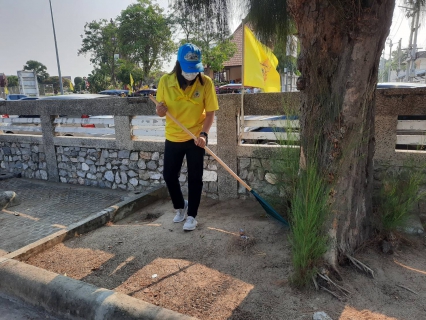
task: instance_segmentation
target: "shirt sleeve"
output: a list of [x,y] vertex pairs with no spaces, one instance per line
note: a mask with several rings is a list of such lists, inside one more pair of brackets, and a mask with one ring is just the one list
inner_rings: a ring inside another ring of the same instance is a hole
[[205,106],[205,111],[208,112],[219,110],[219,108],[217,96],[215,88],[211,79],[207,77],[204,78],[205,82],[205,100],[204,98]]
[[156,96],[156,100],[159,102],[164,102],[164,77],[163,75],[160,79],[157,89]]

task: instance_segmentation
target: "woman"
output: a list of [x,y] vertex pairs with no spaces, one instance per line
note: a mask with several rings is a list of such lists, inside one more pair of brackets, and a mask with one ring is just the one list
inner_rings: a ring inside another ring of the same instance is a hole
[[[164,169],[163,174],[173,205],[176,210],[176,215],[173,220],[176,224],[185,220],[183,230],[194,230],[197,225],[196,219],[203,186],[202,178],[205,147],[208,141],[208,134],[214,119],[215,111],[219,109],[215,88],[212,80],[203,74],[204,69],[201,60],[201,51],[197,46],[188,43],[181,46],[178,51],[176,64],[172,72],[163,76],[160,80],[155,98],[161,103],[157,105],[156,111],[159,116],[164,117],[167,111],[198,138],[193,139],[168,117],[166,121],[165,134]],[[179,176],[184,157],[186,156],[188,172],[188,200],[184,200],[179,180]]]

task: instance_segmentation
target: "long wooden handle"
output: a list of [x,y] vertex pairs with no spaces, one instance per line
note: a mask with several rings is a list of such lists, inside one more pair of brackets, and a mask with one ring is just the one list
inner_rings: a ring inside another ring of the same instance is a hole
[[[217,155],[206,146],[204,148],[221,166],[227,171],[238,181],[249,191],[253,190],[252,189],[249,185],[244,182],[237,174],[233,172],[233,170],[228,167]],[[167,116],[171,119],[185,131],[188,135],[194,139],[198,138],[190,131],[184,126],[173,116],[172,116],[167,110],[166,115]],[[157,105],[158,105],[158,101],[151,95],[149,95],[149,98]]]

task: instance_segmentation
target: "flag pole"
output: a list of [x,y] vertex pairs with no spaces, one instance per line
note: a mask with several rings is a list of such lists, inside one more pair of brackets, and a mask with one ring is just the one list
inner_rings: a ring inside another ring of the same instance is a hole
[[241,144],[242,136],[244,132],[244,94],[245,90],[244,85],[244,58],[245,52],[244,48],[245,42],[244,40],[245,34],[244,19],[242,19],[242,24],[241,22],[242,28],[242,55],[241,76],[241,82],[242,86],[241,93],[241,104],[239,116],[239,127],[238,144]]

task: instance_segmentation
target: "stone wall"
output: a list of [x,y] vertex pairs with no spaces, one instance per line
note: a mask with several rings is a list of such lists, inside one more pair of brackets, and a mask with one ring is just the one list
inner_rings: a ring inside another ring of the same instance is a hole
[[[154,104],[147,98],[129,98],[127,99],[104,99],[57,101],[0,101],[0,114],[39,114],[42,131],[42,136],[6,135],[0,133],[0,169],[30,178],[58,181],[103,187],[139,190],[162,182],[162,161],[164,145],[163,141],[145,141],[133,139],[131,129],[132,117],[138,115],[154,115],[155,109]],[[217,145],[209,146],[224,163],[261,195],[268,195],[278,191],[268,178],[271,155],[276,147],[267,145],[239,145],[237,137],[238,133],[237,117],[240,112],[241,95],[218,95],[220,109],[217,113]],[[374,159],[376,168],[385,162],[393,166],[402,166],[409,155],[420,165],[426,162],[425,152],[401,152],[395,150],[397,117],[401,115],[426,115],[426,90],[418,89],[388,89],[376,91],[375,129],[376,133],[376,151]],[[115,139],[99,139],[56,136],[54,118],[59,114],[114,115]],[[232,198],[245,197],[249,195],[224,168],[209,156],[206,156],[204,178],[205,182],[204,191],[206,195],[224,200]],[[269,93],[244,95],[244,115],[272,115],[283,114],[284,109],[299,108],[300,93]],[[184,167],[180,179],[185,192],[186,186],[186,167]]]
[[[238,158],[238,167],[239,177],[244,180],[247,184],[257,192],[265,196],[279,196],[280,192],[275,185],[272,172],[270,159],[254,158]],[[238,190],[239,198],[245,198],[251,194],[247,190],[243,185],[239,184]]]
[[[164,152],[157,152],[137,151],[95,148],[71,147],[57,147],[57,157],[60,181],[64,183],[68,183],[116,189],[143,191],[164,183],[163,174]],[[206,155],[205,160],[203,180],[204,182],[204,193],[209,197],[217,198],[217,167],[210,158]],[[184,162],[179,180],[181,183],[184,194],[187,194],[187,171],[186,160]]]
[[[60,182],[105,188],[139,191],[144,191],[163,183],[163,164],[164,154],[160,152],[134,151],[124,150],[93,148],[56,146],[56,153]],[[47,180],[48,176],[46,169],[46,163],[42,145],[33,144],[0,142],[0,167],[4,170],[23,177]],[[205,156],[203,182],[204,180],[204,195],[213,198],[218,198],[217,175],[217,163],[211,156]],[[187,195],[187,171],[186,160],[184,162],[179,180],[181,183],[183,192]]]
[[32,178],[44,180],[48,180],[46,157],[43,146],[44,145],[21,143],[16,143],[0,142],[0,168],[11,173],[27,178]]

